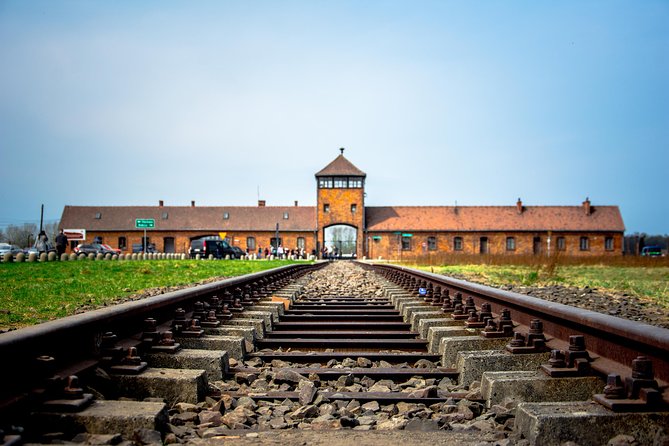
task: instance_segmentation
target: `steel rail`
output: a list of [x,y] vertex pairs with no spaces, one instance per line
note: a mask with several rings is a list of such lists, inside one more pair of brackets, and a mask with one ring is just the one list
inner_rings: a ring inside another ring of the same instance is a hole
[[587,351],[601,357],[592,363],[594,369],[606,373],[618,373],[624,376],[631,376],[631,361],[640,355],[648,356],[653,362],[655,377],[665,387],[669,382],[669,330],[592,311],[552,302],[533,297],[406,267],[393,265],[366,264],[377,270],[388,269],[402,272],[463,293],[463,297],[472,296],[477,306],[484,302],[489,302],[494,313],[499,314],[502,309],[510,308],[513,321],[529,327],[531,319],[543,320],[544,332],[548,337],[556,338],[567,344],[570,335],[585,335]]
[[174,310],[180,305],[185,305],[228,288],[251,283],[265,277],[272,277],[281,273],[307,268],[319,268],[318,264],[289,265],[258,272],[162,294],[91,311],[0,334],[0,357],[11,359],[14,364],[23,359],[46,355],[58,357],[71,357],[95,349],[95,337],[108,331],[112,331],[120,337],[131,335],[141,331],[143,319],[153,317],[160,321],[172,319]]

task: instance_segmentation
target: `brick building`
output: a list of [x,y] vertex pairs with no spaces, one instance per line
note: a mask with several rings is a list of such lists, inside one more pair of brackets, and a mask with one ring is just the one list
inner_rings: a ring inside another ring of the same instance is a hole
[[161,200],[157,206],[65,206],[61,220],[61,229],[86,229],[86,242],[97,239],[130,253],[133,245],[143,244],[144,230],[136,228],[135,219],[153,219],[156,225],[146,231],[147,243],[154,244],[159,252],[187,252],[191,238],[221,235],[231,244],[252,252],[275,245],[278,227],[279,244],[285,248],[321,252],[324,246],[346,256],[393,259],[413,257],[432,253],[501,254],[546,254],[561,252],[567,255],[623,255],[624,224],[618,206],[593,206],[587,198],[580,206],[525,206],[520,200],[513,206],[402,206],[367,207],[364,203],[366,174],[345,158],[341,148],[341,154],[316,174],[316,206],[266,206],[265,201],[259,201],[257,206],[196,206],[194,201],[190,206],[165,206]]

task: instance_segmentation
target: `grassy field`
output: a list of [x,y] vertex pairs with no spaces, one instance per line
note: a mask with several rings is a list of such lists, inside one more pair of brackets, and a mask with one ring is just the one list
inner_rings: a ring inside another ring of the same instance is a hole
[[524,265],[477,265],[423,266],[414,267],[439,274],[458,276],[470,280],[491,285],[513,285],[536,286],[560,285],[572,287],[583,287],[588,286],[599,290],[651,299],[669,309],[669,267],[644,267],[589,265],[544,265],[540,266]]
[[73,314],[81,307],[95,307],[111,303],[151,288],[191,284],[213,277],[222,278],[238,276],[293,263],[286,261],[234,261],[156,260],[150,261],[105,262],[101,261],[30,263],[0,263],[0,330],[23,327]]

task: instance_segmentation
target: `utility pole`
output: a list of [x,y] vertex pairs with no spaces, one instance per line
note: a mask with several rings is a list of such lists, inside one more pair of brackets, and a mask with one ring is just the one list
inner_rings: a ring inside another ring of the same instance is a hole
[[276,226],[276,230],[275,235],[276,245],[275,250],[276,248],[276,256],[278,257],[279,238],[279,224],[277,221]]
[[40,224],[40,228],[39,233],[42,233],[43,229],[43,216],[44,206],[42,203],[41,208]]

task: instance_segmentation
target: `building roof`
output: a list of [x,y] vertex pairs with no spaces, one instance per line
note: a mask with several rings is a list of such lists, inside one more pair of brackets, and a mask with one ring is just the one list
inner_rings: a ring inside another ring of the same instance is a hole
[[344,157],[342,153],[319,172],[315,174],[316,177],[327,176],[357,176],[366,177],[366,174],[355,166],[348,160]]
[[431,206],[421,207],[399,206],[365,207],[366,226],[368,231],[549,231],[600,231],[623,232],[625,228],[618,206],[591,206],[591,214],[587,215],[583,206],[523,206],[523,212],[519,214],[517,206]]
[[[258,206],[248,207],[226,206],[65,206],[60,223],[61,228],[74,229],[82,228],[91,231],[135,231],[135,219],[155,219],[155,230],[176,231],[274,231],[278,222],[281,231],[316,231],[316,207],[296,206],[280,206],[274,207]],[[224,213],[228,213],[228,219],[224,218]],[[288,219],[284,218],[284,213],[288,213]],[[95,218],[99,212],[101,218]]]
[[[618,206],[591,206],[591,214],[587,215],[583,206],[523,206],[523,212],[519,214],[517,206],[429,206],[421,207],[401,206],[365,207],[366,227],[368,231],[571,231],[592,231],[623,232],[625,228]],[[134,231],[136,218],[155,220],[155,230],[174,231],[274,231],[278,222],[282,231],[317,231],[316,208],[307,206],[247,207],[227,206],[64,206],[60,227],[70,229],[85,229],[89,231]],[[284,213],[288,213],[288,218],[284,220]],[[229,218],[224,218],[226,212]]]

